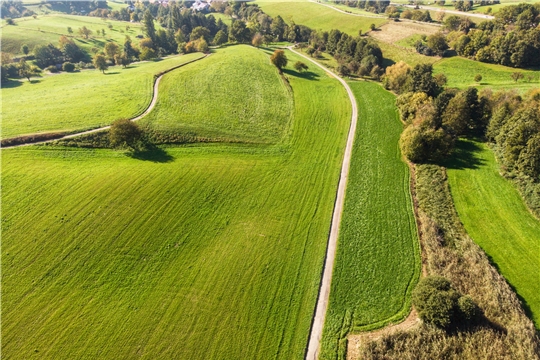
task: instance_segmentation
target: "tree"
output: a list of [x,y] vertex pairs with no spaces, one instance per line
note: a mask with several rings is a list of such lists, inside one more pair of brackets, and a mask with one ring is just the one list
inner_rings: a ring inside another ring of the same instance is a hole
[[96,69],[97,69],[103,72],[103,74],[105,73],[105,70],[109,69],[108,68],[107,61],[104,55],[100,54],[97,54],[94,58],[93,63]]
[[201,38],[202,36],[208,43],[210,40],[211,35],[209,29],[205,27],[201,26],[196,26],[192,31],[190,35],[190,41],[195,41]]
[[112,147],[117,148],[129,148],[133,150],[139,150],[142,146],[143,132],[137,124],[132,121],[128,119],[119,119],[113,122],[109,130],[109,140]]
[[109,59],[115,61],[115,57],[119,52],[119,46],[114,42],[107,42],[105,45],[104,49],[105,53]]
[[28,64],[25,60],[21,60],[19,63],[19,76],[27,78],[29,82],[31,77],[31,76],[35,76],[40,74],[40,72],[41,72],[39,68],[33,65]]
[[213,41],[214,45],[221,45],[227,42],[227,36],[223,30],[219,30],[214,37]]
[[24,44],[21,47],[21,51],[25,56],[29,54],[29,49],[28,45]]
[[414,306],[417,311],[420,318],[427,323],[443,328],[449,328],[452,324],[456,309],[459,297],[459,293],[453,289],[450,283],[447,279],[437,276],[428,276],[419,281],[412,294],[412,301]]
[[62,66],[63,71],[70,72],[74,71],[75,69],[75,65],[73,63],[69,62],[64,62]]
[[67,27],[67,30],[69,34],[72,34],[73,33],[73,29],[71,27]]
[[130,61],[125,54],[125,53],[121,54],[121,55],[119,54],[115,55],[115,63],[118,65],[122,65],[123,68],[127,67],[130,63]]
[[373,23],[371,24],[370,25],[370,30],[373,31],[376,29],[376,25]]
[[282,68],[286,66],[288,62],[288,60],[283,50],[275,50],[270,59],[272,63],[272,64],[278,68],[280,73],[282,72]]
[[440,32],[436,33],[427,37],[427,46],[440,56],[444,55],[444,51],[448,49],[448,44],[447,44],[445,36]]
[[304,63],[300,61],[297,61],[294,65],[295,70],[301,73],[301,72],[308,69],[308,66]]
[[386,71],[383,83],[386,89],[394,91],[398,93],[402,93],[407,91],[406,87],[408,78],[408,74],[410,73],[411,69],[407,63],[400,61],[395,64],[386,68]]
[[258,48],[259,47],[261,46],[263,42],[263,38],[261,34],[260,33],[256,33],[253,37],[252,41],[252,45]]
[[34,55],[36,64],[41,68],[44,68],[51,65],[55,65],[62,62],[63,55],[61,51],[51,44],[47,45],[39,45],[34,48]]
[[137,51],[133,48],[131,40],[129,36],[126,36],[123,49],[124,51],[124,55],[128,60],[129,62],[133,61],[131,60],[138,55]]
[[483,78],[481,74],[476,74],[474,78],[474,81],[478,83],[480,83],[482,79]]
[[88,38],[92,33],[92,31],[85,26],[81,27],[83,28],[79,28],[79,34],[80,34],[86,38],[84,39],[88,39]]
[[516,82],[519,81],[519,80],[524,78],[524,77],[523,73],[519,72],[514,72],[511,74],[511,78]]
[[196,51],[204,53],[207,53],[209,50],[208,44],[207,44],[206,40],[202,37],[195,41],[195,47]]
[[157,53],[151,48],[147,47],[142,47],[141,54],[140,52],[139,59],[142,61],[151,60],[156,58],[157,57]]
[[152,39],[153,43],[155,43],[156,37],[156,32],[154,23],[154,19],[152,15],[149,10],[146,10],[146,11],[143,16],[143,20],[142,22],[145,35],[149,38]]

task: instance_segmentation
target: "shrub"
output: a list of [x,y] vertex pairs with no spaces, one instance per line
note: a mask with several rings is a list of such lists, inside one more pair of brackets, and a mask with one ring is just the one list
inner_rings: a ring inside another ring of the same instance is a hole
[[58,68],[54,65],[51,65],[47,67],[46,66],[45,70],[50,72],[53,73],[57,73],[59,72]]
[[483,78],[481,74],[477,74],[476,76],[475,74],[474,81],[478,83],[481,82],[482,78]]
[[75,70],[75,66],[74,64],[69,62],[64,62],[62,66],[63,71],[71,72]]
[[117,148],[128,148],[134,150],[140,150],[143,146],[143,132],[136,123],[127,119],[117,119],[111,126],[109,130],[109,138],[111,146]]

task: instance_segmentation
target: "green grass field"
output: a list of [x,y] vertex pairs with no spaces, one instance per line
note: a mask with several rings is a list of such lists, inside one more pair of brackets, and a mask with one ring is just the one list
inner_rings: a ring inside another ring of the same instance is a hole
[[373,18],[354,16],[344,14],[330,8],[309,2],[293,1],[263,1],[256,2],[264,12],[273,17],[280,15],[289,24],[292,20],[297,24],[305,25],[313,29],[328,31],[333,29],[337,29],[356,37],[361,29],[363,33],[369,30],[370,24],[381,25],[388,20],[384,18]]
[[540,266],[540,221],[530,214],[518,192],[509,181],[500,176],[498,165],[492,152],[485,144],[462,139],[458,144],[458,152],[448,164],[448,179],[457,211],[468,233],[483,249],[524,302],[535,323],[536,327],[540,329],[540,276],[538,270]]
[[[15,20],[16,25],[10,26],[3,26],[1,35],[2,43],[2,51],[17,55],[21,55],[20,49],[23,44],[28,45],[31,51],[36,45],[46,45],[50,43],[58,45],[59,38],[63,35],[72,37],[76,44],[90,54],[93,47],[102,48],[109,41],[113,41],[123,45],[126,35],[130,36],[134,42],[137,42],[136,35],[142,34],[142,26],[138,23],[133,23],[111,20],[104,21],[100,18],[87,16],[79,16],[60,14],[54,14],[52,15],[40,15],[35,19],[31,17],[20,18]],[[86,25],[93,33],[87,40],[78,33],[78,29]],[[98,30],[105,30],[105,36],[96,34]],[[72,27],[73,34],[69,34],[67,28]],[[108,25],[113,25],[112,29],[108,29]],[[131,28],[129,30],[125,29],[127,25]]]
[[[301,77],[289,72],[294,99],[293,130],[280,145],[212,144],[170,148],[136,159],[117,151],[40,147],[2,150],[2,355],[6,358],[213,359],[303,359],[317,295],[343,152],[351,114],[346,92],[338,82],[314,67]],[[300,59],[290,53],[286,54],[293,63]]]
[[209,59],[178,70],[164,77],[160,85],[161,94],[153,112],[141,122],[158,131],[169,133],[191,133],[206,138],[219,138],[228,141],[260,142],[275,143],[282,139],[291,118],[293,103],[286,85],[280,79],[277,69],[270,62],[266,53],[248,46],[235,46],[217,50]]
[[203,56],[200,52],[181,56],[171,57],[160,61],[135,63],[124,69],[119,66],[111,67],[103,74],[97,70],[84,70],[79,73],[64,73],[45,76],[33,84],[27,81],[13,82],[1,89],[3,103],[2,116],[2,139],[25,134],[58,131],[72,131],[108,125],[117,118],[134,116],[144,111],[151,101],[154,74]]
[[418,64],[433,64],[439,60],[439,58],[427,56],[417,53],[415,49],[407,48],[400,46],[381,41],[376,41],[383,53],[384,61],[384,66],[389,66],[400,61],[403,61],[412,67]]
[[347,334],[351,331],[380,327],[391,320],[395,321],[406,316],[410,308],[410,292],[420,273],[419,245],[409,188],[409,168],[402,160],[398,146],[398,141],[403,128],[394,105],[395,96],[382,88],[379,84],[368,82],[350,82],[359,106],[359,119],[354,146],[334,271],[320,359],[328,359],[345,358],[344,354]]
[[[536,70],[526,70],[479,62],[460,57],[452,57],[437,62],[434,66],[434,73],[443,73],[448,77],[448,87],[467,88],[465,87],[474,86],[480,88],[490,88],[494,90],[507,90],[511,88],[523,92],[540,86],[540,71]],[[524,79],[520,80],[517,83],[510,77],[513,72],[520,72],[524,74]],[[482,75],[482,80],[479,84],[473,81],[476,74]],[[528,80],[528,76],[532,76],[532,80]]]

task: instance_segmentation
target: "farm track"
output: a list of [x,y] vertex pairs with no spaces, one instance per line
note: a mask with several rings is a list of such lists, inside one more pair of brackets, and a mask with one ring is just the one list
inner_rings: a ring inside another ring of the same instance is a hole
[[318,357],[324,324],[329,301],[332,277],[336,253],[339,230],[344,205],[345,193],[349,171],[358,117],[358,110],[356,100],[352,90],[344,80],[322,65],[302,54],[294,50],[291,45],[289,50],[313,63],[338,80],[345,88],[351,102],[352,109],[351,124],[349,130],[345,152],[344,154],[333,214],[325,261],[323,270],[323,274],[318,297],[315,314],[313,320],[305,359],[310,360],[316,360]]
[[[132,121],[137,121],[141,119],[147,115],[152,111],[155,106],[157,102],[159,91],[159,84],[164,75],[174,70],[210,56],[210,54],[207,54],[201,57],[179,65],[177,65],[164,71],[154,80],[153,87],[152,99],[150,103],[143,113],[128,120]],[[41,141],[32,142],[28,142],[20,144],[3,146],[0,148],[10,148],[34,145],[42,144],[47,143],[58,140],[65,139],[74,138],[80,136],[98,132],[109,129],[111,125],[97,128],[90,130],[75,133],[52,139]]]

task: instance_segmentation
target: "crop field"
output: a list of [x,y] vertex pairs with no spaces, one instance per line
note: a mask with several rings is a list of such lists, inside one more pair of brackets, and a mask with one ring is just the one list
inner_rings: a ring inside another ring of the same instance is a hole
[[448,164],[448,179],[457,211],[467,231],[474,241],[479,244],[522,299],[537,328],[540,328],[540,278],[538,272],[540,265],[540,221],[529,212],[518,192],[509,181],[499,175],[498,165],[492,152],[485,144],[462,139],[458,144],[458,152]]
[[292,20],[297,24],[305,25],[313,29],[319,30],[319,29],[327,31],[334,29],[338,29],[353,36],[357,36],[360,29],[363,33],[369,30],[371,24],[378,26],[387,22],[386,18],[375,18],[355,16],[341,13],[333,9],[313,3],[305,1],[275,1],[264,0],[256,2],[264,12],[273,17],[280,15],[289,24]]
[[[316,300],[336,190],[351,113],[345,90],[321,70],[311,67],[307,74],[288,73],[294,96],[293,129],[279,145],[205,144],[166,148],[135,158],[118,151],[58,148],[47,146],[2,150],[2,355],[7,358],[43,358],[66,359],[80,358],[211,359],[298,359],[303,357]],[[290,53],[286,54],[293,63],[300,59]]]
[[416,282],[420,272],[419,246],[409,187],[409,168],[402,160],[398,146],[398,141],[403,128],[394,105],[395,97],[376,83],[366,82],[350,82],[359,106],[359,117],[354,146],[334,271],[320,359],[344,358],[347,333],[351,331],[380,327],[388,322],[404,318],[410,309],[410,292]]
[[[465,87],[474,86],[480,88],[490,88],[494,90],[506,90],[510,88],[516,89],[522,93],[530,89],[540,87],[540,70],[529,70],[517,69],[500,65],[479,62],[460,57],[454,57],[441,60],[434,65],[434,73],[443,73],[448,77],[448,87],[467,88]],[[522,72],[525,78],[516,83],[510,76],[515,72]],[[473,81],[476,74],[482,75],[482,79],[479,84]]]
[[[172,57],[159,61],[134,63],[124,69],[119,66],[111,67],[103,74],[97,70],[84,70],[79,73],[64,73],[45,76],[30,83],[26,81],[12,82],[0,92],[3,100],[2,119],[2,139],[27,134],[55,131],[72,131],[108,125],[119,117],[131,117],[140,113],[149,105],[152,97],[152,86],[155,74],[180,64],[202,57],[200,52],[186,55]],[[34,109],[40,108],[39,115]]]
[[282,139],[291,117],[293,104],[286,86],[280,79],[277,70],[270,62],[265,52],[244,45],[219,49],[205,61],[196,63],[166,75],[160,84],[160,96],[155,108],[142,122],[161,132],[172,133],[191,133],[206,138],[220,138],[226,141],[259,142],[275,143]]
[[[31,51],[36,45],[47,45],[49,42],[57,46],[60,36],[64,35],[72,38],[77,45],[90,54],[93,47],[102,48],[109,41],[113,41],[123,45],[126,35],[130,36],[135,43],[136,41],[135,36],[142,33],[142,26],[138,23],[133,23],[111,20],[102,20],[101,18],[86,16],[79,16],[60,14],[54,14],[52,15],[41,15],[36,18],[28,17],[15,19],[15,26],[2,26],[2,51],[18,55],[20,55],[20,49],[23,44],[28,45]],[[78,33],[78,29],[85,26],[92,31],[92,35],[87,40]],[[96,34],[98,30],[105,30],[105,36]],[[72,27],[73,34],[69,34],[67,27]],[[108,25],[113,25],[112,29],[108,29]],[[125,28],[129,25],[129,31]]]

